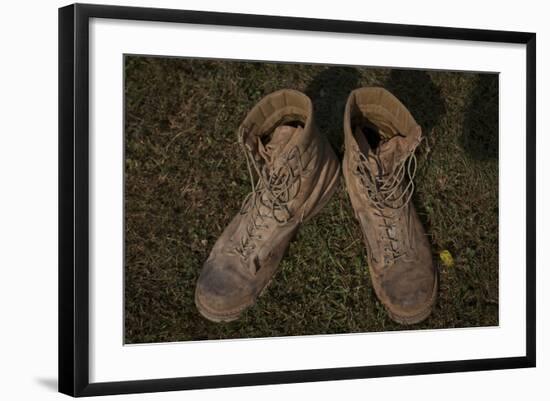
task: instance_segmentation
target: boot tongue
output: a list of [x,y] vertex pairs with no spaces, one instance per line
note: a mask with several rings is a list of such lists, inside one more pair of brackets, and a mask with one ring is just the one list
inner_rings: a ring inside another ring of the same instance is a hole
[[360,126],[355,127],[355,136],[359,149],[367,158],[369,166],[377,173],[387,173],[392,171],[396,166],[407,158],[417,145],[418,139],[416,135],[407,136],[395,135],[387,139],[383,138],[379,143],[377,147],[373,148],[368,142]]
[[297,140],[293,139],[299,136],[299,132],[303,129],[300,127],[296,128],[291,126],[283,125],[277,127],[272,134],[270,141],[264,145],[261,140],[258,140],[257,145],[258,154],[263,160],[270,171],[279,167],[285,162],[280,156],[287,152]]

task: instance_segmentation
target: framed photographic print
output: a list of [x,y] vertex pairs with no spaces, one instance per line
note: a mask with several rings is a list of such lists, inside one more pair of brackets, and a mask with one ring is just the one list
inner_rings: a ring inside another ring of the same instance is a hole
[[535,366],[535,33],[531,33],[223,13],[78,4],[59,9],[59,391],[74,396],[84,396],[530,367]]

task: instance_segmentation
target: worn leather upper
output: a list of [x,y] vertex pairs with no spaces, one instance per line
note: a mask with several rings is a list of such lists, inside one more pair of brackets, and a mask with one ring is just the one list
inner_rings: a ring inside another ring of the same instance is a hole
[[415,166],[414,152],[421,139],[421,129],[405,106],[389,92],[382,88],[362,88],[352,92],[347,101],[344,118],[345,150],[343,170],[348,192],[357,218],[361,226],[368,254],[368,261],[374,288],[378,297],[396,320],[402,323],[412,323],[423,319],[428,315],[435,298],[436,278],[430,246],[411,199],[414,188],[413,178]]
[[231,320],[237,317],[240,311],[254,303],[256,298],[272,277],[290,242],[302,222],[313,216],[327,200],[336,183],[339,172],[339,164],[327,140],[319,134],[315,128],[311,101],[305,94],[292,90],[281,90],[266,96],[249,112],[238,131],[239,142],[243,145],[248,167],[255,181],[252,185],[251,192],[243,201],[242,207],[218,239],[202,269],[196,288],[196,303],[202,314],[213,320]]

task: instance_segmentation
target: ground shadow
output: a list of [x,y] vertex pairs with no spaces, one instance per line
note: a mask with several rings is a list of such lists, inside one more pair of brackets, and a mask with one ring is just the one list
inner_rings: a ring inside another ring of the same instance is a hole
[[443,97],[439,88],[433,82],[427,71],[419,70],[406,70],[392,69],[390,74],[383,86],[400,100],[411,113],[422,129],[424,137],[429,136],[432,130],[437,124],[446,111]]
[[464,114],[463,130],[460,140],[464,149],[471,158],[478,160],[486,160],[498,158],[499,137],[498,139],[499,95],[498,74],[479,74],[471,93],[469,103],[466,108]]
[[326,134],[329,141],[336,151],[337,155],[341,158],[343,154],[343,143],[344,139],[343,126],[343,116],[346,102],[350,92],[357,87],[359,80],[359,73],[356,68],[350,67],[330,67],[317,75],[308,86],[305,91],[307,95],[311,98],[314,105],[317,125],[321,133]]

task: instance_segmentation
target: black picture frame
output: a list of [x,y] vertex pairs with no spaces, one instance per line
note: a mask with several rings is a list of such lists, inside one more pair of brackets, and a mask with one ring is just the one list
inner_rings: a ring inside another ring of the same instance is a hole
[[[410,375],[534,367],[536,363],[535,269],[536,265],[535,143],[536,117],[536,34],[531,33],[348,21],[162,9],[79,4],[59,8],[59,295],[59,391],[72,396],[85,396],[258,385]],[[515,357],[388,365],[222,375],[95,383],[89,381],[89,184],[89,118],[88,114],[89,78],[89,22],[91,18],[171,22],[213,25],[411,37],[525,44],[526,48],[526,150],[527,154],[526,181],[526,355]]]

